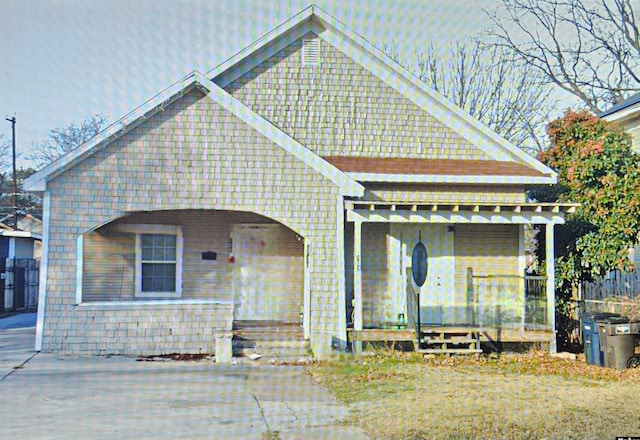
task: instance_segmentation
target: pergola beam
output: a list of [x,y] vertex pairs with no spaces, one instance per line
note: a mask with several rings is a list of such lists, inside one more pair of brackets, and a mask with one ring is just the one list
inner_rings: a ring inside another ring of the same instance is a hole
[[373,211],[367,210],[353,210],[347,211],[347,221],[354,222],[406,223],[445,223],[449,224],[460,223],[501,224],[545,224],[549,223],[558,224],[564,223],[564,214],[560,213],[542,212],[538,213],[532,212],[513,212],[461,211],[457,212],[449,211],[424,211],[402,210],[398,206],[395,211],[377,209]]

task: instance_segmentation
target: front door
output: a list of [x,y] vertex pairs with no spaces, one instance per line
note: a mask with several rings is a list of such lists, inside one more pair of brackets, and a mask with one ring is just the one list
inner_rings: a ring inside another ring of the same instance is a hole
[[447,225],[435,224],[423,224],[419,225],[397,225],[393,228],[393,232],[401,243],[402,271],[400,279],[403,284],[402,289],[408,297],[407,305],[411,306],[416,287],[412,279],[411,257],[414,246],[418,242],[420,235],[428,253],[428,271],[426,280],[420,291],[420,315],[422,324],[429,324],[440,325],[454,322],[454,234]]
[[303,239],[289,229],[278,224],[249,225],[234,226],[232,239],[234,256],[234,318],[238,320],[273,320],[287,322],[299,322],[303,305],[304,277],[303,254],[304,244]]

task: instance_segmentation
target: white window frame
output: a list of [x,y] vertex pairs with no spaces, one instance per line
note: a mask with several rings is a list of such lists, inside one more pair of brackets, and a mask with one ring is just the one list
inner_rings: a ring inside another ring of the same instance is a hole
[[[171,225],[145,224],[132,224],[130,225],[124,225],[122,229],[135,234],[135,298],[164,298],[169,299],[182,297],[183,249],[183,236],[181,226]],[[157,234],[176,235],[176,290],[172,292],[142,292],[142,250],[141,239],[143,234]]]

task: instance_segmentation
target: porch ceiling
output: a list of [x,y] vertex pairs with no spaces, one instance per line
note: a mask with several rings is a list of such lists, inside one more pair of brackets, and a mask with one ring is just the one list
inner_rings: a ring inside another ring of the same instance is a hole
[[366,201],[356,201],[350,200],[344,202],[348,221],[357,222],[442,223],[504,223],[529,224],[564,223],[564,214],[575,212],[579,204],[573,203],[497,203],[488,202],[476,203],[463,202],[459,203],[421,203]]

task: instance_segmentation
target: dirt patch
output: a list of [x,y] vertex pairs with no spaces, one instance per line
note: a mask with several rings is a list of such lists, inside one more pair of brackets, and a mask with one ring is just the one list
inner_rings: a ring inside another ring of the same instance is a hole
[[504,356],[498,359],[441,358],[424,360],[417,356],[375,356],[356,360],[317,364],[309,368],[309,373],[333,391],[342,400],[350,404],[358,424],[374,439],[516,439],[598,439],[640,435],[639,401],[640,389],[640,370],[617,371],[588,366],[583,362],[554,359],[540,353],[530,353],[523,355]]
[[206,353],[202,354],[184,354],[175,353],[171,354],[167,354],[155,356],[139,356],[136,361],[142,362],[165,361],[169,360],[180,361],[192,361],[211,360],[215,360],[215,355]]

